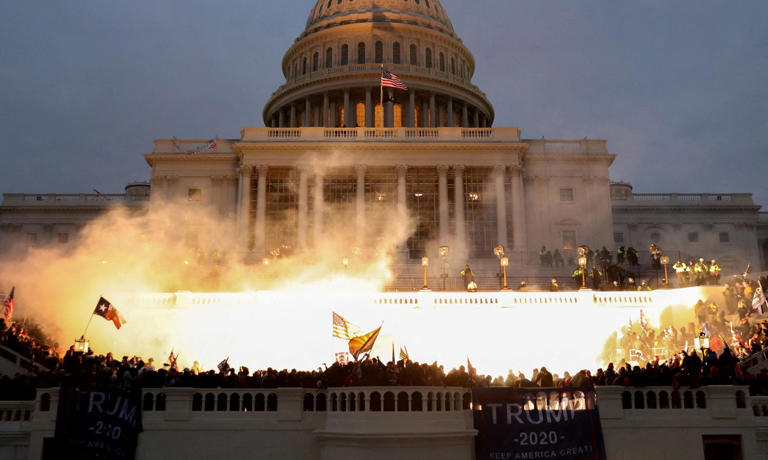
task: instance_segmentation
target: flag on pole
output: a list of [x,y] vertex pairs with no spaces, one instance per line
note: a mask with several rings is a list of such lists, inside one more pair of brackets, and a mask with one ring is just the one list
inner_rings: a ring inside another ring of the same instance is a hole
[[6,325],[10,326],[14,309],[15,303],[14,297],[15,289],[15,285],[11,291],[7,298],[4,302],[4,317]]
[[347,321],[341,316],[334,312],[333,313],[333,321],[332,336],[344,340],[349,340],[355,337],[363,335],[363,331],[357,326]]
[[127,322],[123,316],[119,312],[109,301],[102,297],[101,296],[93,313],[104,318],[109,321],[112,321],[116,328],[119,330],[123,324]]
[[349,351],[357,361],[361,354],[371,351],[380,331],[381,327],[382,326],[366,334],[353,338],[349,340]]
[[765,314],[766,310],[766,298],[765,293],[760,283],[758,283],[758,287],[755,291],[752,303],[752,311],[761,314]]
[[230,367],[228,363],[229,357],[226,358],[217,365],[218,370],[222,373],[225,373],[229,371]]
[[400,349],[400,359],[407,362],[408,361],[410,360],[409,355],[407,349],[407,347],[403,346]]
[[408,90],[407,86],[394,74],[382,68],[381,83],[381,87],[389,87],[401,90],[406,91]]

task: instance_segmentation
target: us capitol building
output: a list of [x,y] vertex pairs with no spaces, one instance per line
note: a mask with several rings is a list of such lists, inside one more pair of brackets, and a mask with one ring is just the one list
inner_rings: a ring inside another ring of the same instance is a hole
[[[330,214],[345,210],[347,228],[355,228],[353,245],[365,247],[377,236],[368,231],[393,212],[413,218],[412,233],[397,251],[399,264],[418,266],[423,255],[436,256],[438,246],[448,246],[460,262],[468,261],[481,269],[495,265],[493,247],[504,245],[511,265],[538,264],[538,248],[559,249],[570,260],[578,244],[610,248],[635,246],[645,258],[650,242],[658,243],[672,259],[716,258],[725,269],[742,270],[747,262],[765,265],[768,258],[768,217],[747,193],[634,193],[630,184],[611,182],[609,169],[615,158],[603,140],[524,139],[516,127],[494,127],[494,106],[472,81],[476,63],[438,0],[321,0],[312,8],[305,29],[286,52],[281,65],[286,81],[263,106],[264,127],[244,127],[239,139],[160,139],[145,157],[151,168],[151,194],[148,184],[129,184],[124,195],[54,194],[4,194],[0,218],[3,245],[73,244],[80,229],[113,201],[122,201],[134,209],[169,200],[212,209],[235,226],[244,256],[257,262],[274,248],[311,249],[325,232],[333,232]],[[379,93],[382,66],[398,76],[408,87],[408,92],[387,88]]]

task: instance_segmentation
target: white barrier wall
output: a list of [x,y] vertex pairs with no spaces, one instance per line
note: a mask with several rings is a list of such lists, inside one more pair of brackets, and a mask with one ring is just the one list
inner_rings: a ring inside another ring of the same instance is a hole
[[[468,389],[437,387],[350,387],[319,390],[292,388],[268,389],[210,389],[170,388],[144,391],[143,408],[144,431],[139,438],[137,459],[241,458],[330,460],[361,459],[416,459],[432,458],[474,460],[474,437]],[[768,460],[768,397],[749,397],[746,387],[710,386],[696,389],[661,387],[598,387],[598,400],[608,459],[614,460],[646,460],[650,459],[704,460],[703,436],[736,436],[740,441],[744,459]],[[36,402],[0,402],[0,458],[41,460],[43,439],[54,435],[58,389],[40,390]]]

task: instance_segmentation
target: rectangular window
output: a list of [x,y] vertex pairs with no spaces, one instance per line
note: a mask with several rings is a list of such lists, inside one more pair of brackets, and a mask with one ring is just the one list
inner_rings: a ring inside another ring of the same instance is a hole
[[58,242],[64,244],[68,242],[69,240],[69,234],[67,233],[58,233]]
[[689,232],[688,235],[688,241],[692,243],[698,242],[699,238],[699,236],[698,232]]
[[193,201],[197,202],[201,201],[202,197],[202,191],[198,188],[191,188],[189,189],[188,190],[188,201]]
[[564,230],[562,234],[563,249],[570,250],[576,247],[576,232],[571,230]]
[[615,232],[614,235],[614,242],[617,243],[624,243],[624,237],[623,233],[619,232]]
[[572,188],[563,188],[561,189],[560,190],[560,201],[563,202],[570,202],[574,201],[574,197],[573,190]]
[[719,235],[719,241],[722,243],[729,243],[730,241],[730,234],[727,232],[720,232]]

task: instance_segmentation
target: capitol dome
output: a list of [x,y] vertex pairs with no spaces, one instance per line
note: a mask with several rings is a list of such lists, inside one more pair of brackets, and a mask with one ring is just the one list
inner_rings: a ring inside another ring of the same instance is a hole
[[[474,57],[456,34],[445,10],[438,0],[318,0],[310,12],[305,28],[283,57],[282,68],[286,81],[271,97],[263,109],[265,126],[278,127],[491,127],[494,116],[493,107],[481,90],[470,82],[475,70]],[[408,91],[385,88],[383,93],[379,90],[382,67],[396,75],[408,87]]]

